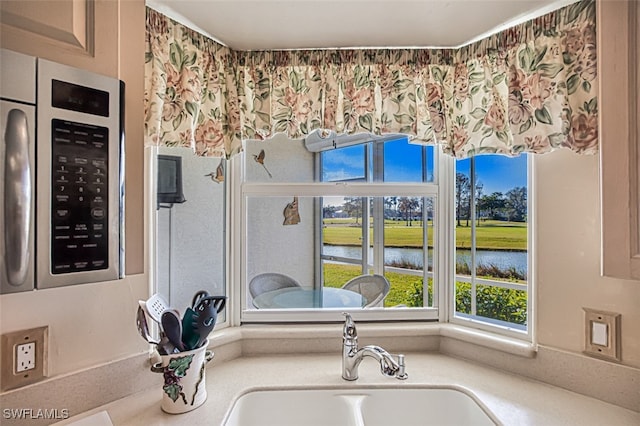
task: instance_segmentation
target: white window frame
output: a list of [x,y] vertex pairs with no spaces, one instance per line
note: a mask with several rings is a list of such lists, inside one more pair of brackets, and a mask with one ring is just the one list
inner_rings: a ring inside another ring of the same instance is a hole
[[[448,299],[446,320],[451,323],[461,325],[533,342],[535,334],[535,288],[534,281],[535,275],[534,267],[535,263],[534,254],[534,237],[535,215],[534,204],[535,192],[533,186],[534,179],[533,170],[533,155],[527,155],[527,162],[527,282],[527,322],[526,331],[511,326],[506,323],[500,324],[487,321],[474,317],[456,316],[455,307],[455,286],[456,280],[455,261],[449,266],[449,277],[450,281],[447,287]],[[453,188],[455,184],[455,158],[448,157],[451,163],[451,172],[449,180],[452,185],[450,192],[449,208],[451,209],[449,216],[453,223],[455,209],[455,199]],[[451,251],[448,257],[455,260],[455,233],[451,231]],[[499,287],[511,288],[508,282]],[[455,224],[450,224],[455,230]]]
[[[342,311],[350,312],[358,321],[393,321],[412,320],[448,322],[533,342],[535,334],[534,235],[535,218],[533,209],[535,193],[533,186],[533,155],[528,156],[527,198],[528,210],[528,231],[527,328],[526,332],[485,322],[474,318],[455,317],[455,233],[450,231],[454,227],[455,198],[454,194],[455,178],[455,158],[443,154],[439,147],[434,152],[436,156],[434,163],[434,183],[417,183],[413,184],[344,182],[332,183],[256,183],[244,181],[245,153],[236,156],[230,163],[230,182],[232,190],[228,191],[232,207],[229,214],[231,230],[229,237],[231,255],[229,281],[241,284],[231,286],[230,296],[240,301],[231,318],[232,326],[244,323],[273,323],[277,322],[314,323],[343,321]],[[434,229],[438,249],[434,251],[434,278],[437,285],[433,286],[434,307],[418,308],[375,308],[352,310],[346,309],[307,309],[261,310],[248,308],[246,265],[247,255],[247,198],[254,196],[268,196],[289,197],[295,194],[299,196],[366,196],[370,197],[401,196],[433,197],[437,222]]]

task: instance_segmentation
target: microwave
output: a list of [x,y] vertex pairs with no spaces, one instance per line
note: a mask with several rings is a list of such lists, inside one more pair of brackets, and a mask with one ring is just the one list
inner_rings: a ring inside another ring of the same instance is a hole
[[0,147],[0,173],[4,179],[0,187],[0,253],[2,258],[0,266],[0,293],[8,293],[119,279],[124,275],[124,238],[123,113],[124,83],[116,79],[46,60],[3,49],[0,53],[1,80],[0,85],[2,140]]

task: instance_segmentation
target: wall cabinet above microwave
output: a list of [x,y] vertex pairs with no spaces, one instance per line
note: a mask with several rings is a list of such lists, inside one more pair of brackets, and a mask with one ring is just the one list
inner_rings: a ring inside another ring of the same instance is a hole
[[598,2],[598,52],[600,87],[600,127],[602,246],[602,272],[604,276],[640,280],[640,175],[638,171],[640,164],[640,121],[638,117],[640,93],[640,7],[634,0],[622,2]]

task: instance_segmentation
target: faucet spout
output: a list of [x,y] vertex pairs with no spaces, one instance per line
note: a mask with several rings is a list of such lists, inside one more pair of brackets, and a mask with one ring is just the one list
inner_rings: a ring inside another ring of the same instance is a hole
[[408,376],[405,371],[404,355],[397,355],[398,361],[396,361],[392,355],[381,347],[374,345],[368,345],[358,350],[357,333],[354,322],[348,313],[344,313],[345,317],[345,323],[343,332],[342,378],[351,381],[358,379],[358,368],[360,364],[365,357],[369,357],[373,358],[380,363],[381,370],[382,374],[388,377],[395,377],[402,380],[406,379]]

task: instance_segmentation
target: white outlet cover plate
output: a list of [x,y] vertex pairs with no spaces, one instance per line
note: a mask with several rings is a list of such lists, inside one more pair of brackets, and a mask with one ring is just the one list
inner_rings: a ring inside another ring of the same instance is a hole
[[15,359],[16,363],[15,368],[16,373],[18,373],[34,369],[36,366],[36,342],[31,342],[29,343],[16,345],[16,350]]

